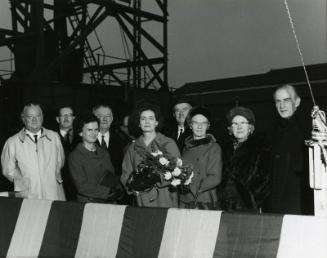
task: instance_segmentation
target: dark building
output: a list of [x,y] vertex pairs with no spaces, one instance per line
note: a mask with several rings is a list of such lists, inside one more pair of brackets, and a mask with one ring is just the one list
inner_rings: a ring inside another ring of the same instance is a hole
[[[256,118],[256,129],[259,131],[264,131],[270,126],[277,115],[274,105],[272,96],[275,87],[288,83],[294,85],[297,89],[302,100],[300,108],[308,115],[308,119],[310,119],[310,112],[313,106],[313,102],[310,93],[309,87],[306,81],[303,67],[294,67],[290,68],[272,70],[264,74],[253,75],[222,79],[205,81],[187,83],[183,86],[175,91],[173,95],[187,97],[194,103],[207,106],[212,112],[215,122],[220,126],[225,127],[225,116],[228,110],[235,105],[239,105],[248,107],[254,111]],[[316,103],[323,110],[327,110],[327,64],[308,65],[307,69]]]

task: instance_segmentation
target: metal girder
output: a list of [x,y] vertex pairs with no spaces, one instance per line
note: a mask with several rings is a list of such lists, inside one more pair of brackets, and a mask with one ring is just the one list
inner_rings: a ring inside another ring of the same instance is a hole
[[58,63],[65,60],[65,59],[75,48],[77,46],[83,43],[83,42],[92,31],[108,16],[107,11],[106,9],[102,14],[98,15],[98,17],[93,17],[93,22],[89,22],[85,25],[84,29],[79,36],[77,36],[67,48],[55,59],[50,63],[46,70],[47,74],[51,73]]
[[104,6],[110,9],[115,10],[118,12],[125,12],[134,15],[140,16],[148,19],[151,20],[159,22],[166,22],[165,18],[161,17],[163,16],[158,15],[148,12],[140,10],[134,9],[135,8],[124,6],[126,5],[119,4],[113,1],[103,0],[82,0],[82,2],[98,4],[99,5]]
[[130,61],[118,63],[103,65],[99,68],[100,67],[93,66],[83,69],[86,72],[90,72],[100,70],[106,73],[111,73],[113,70],[118,69],[126,68],[130,68],[134,66],[144,66],[150,63],[153,64],[162,64],[163,60],[164,62],[163,58],[151,58],[153,59],[149,59],[146,61],[142,61],[136,62]]
[[[0,46],[8,46],[11,50],[17,41],[30,38],[37,44],[35,63],[39,65],[32,73],[30,79],[37,78],[37,74],[41,72],[45,80],[53,78],[52,76],[71,55],[75,50],[80,49],[89,48],[89,52],[93,58],[92,62],[84,61],[83,73],[91,74],[94,82],[104,84],[106,75],[110,76],[121,85],[131,85],[131,81],[125,82],[131,79],[134,87],[141,87],[146,88],[153,87],[158,88],[158,83],[161,90],[168,90],[167,79],[167,0],[155,0],[160,14],[141,9],[141,0],[125,0],[120,3],[114,0],[72,0],[62,3],[72,9],[62,14],[57,12],[55,18],[42,17],[44,14],[44,9],[55,12],[55,6],[56,0],[53,0],[53,4],[44,3],[44,0],[10,0],[12,9],[12,23],[13,30],[0,29]],[[117,59],[125,59],[117,64],[117,60],[112,59],[106,62],[107,55],[103,54],[103,64],[95,61],[95,57],[88,41],[88,38],[108,16],[116,19],[123,33],[127,36],[126,47],[133,46],[133,58],[127,57]],[[45,53],[49,49],[44,45],[52,39],[47,36],[54,37],[57,35],[54,26],[55,22],[62,19],[71,22],[72,17],[76,17],[78,21],[69,33],[63,40],[67,40],[68,44],[60,44],[66,47],[59,50],[55,56],[50,52],[51,60],[44,60],[44,58],[49,58],[49,53]],[[152,35],[150,30],[147,30],[141,26],[144,21],[151,22],[155,22],[162,27],[162,38]],[[144,39],[159,53],[153,54],[142,48],[142,39]],[[96,7],[91,15],[86,11],[90,4]],[[127,69],[127,78],[124,79],[120,69]],[[85,51],[84,60],[88,58]],[[23,32],[19,32],[22,28]]]
[[[146,31],[144,29],[140,28],[140,33],[154,45],[157,49],[163,53],[164,53],[165,49],[164,46],[163,46],[153,37]],[[121,15],[125,20],[129,22],[130,25],[135,26],[135,22],[127,15],[125,14],[127,13],[122,12]]]
[[[145,62],[148,62],[149,60],[145,53],[144,52],[135,40],[132,35],[128,28],[123,21],[119,15],[118,15],[115,17],[119,23],[122,27],[124,31],[127,35],[131,41],[136,47],[140,49],[139,51],[141,56]],[[155,78],[159,83],[161,87],[166,87],[165,83],[163,81],[158,75],[154,67],[151,63],[148,63],[148,66],[150,70]]]

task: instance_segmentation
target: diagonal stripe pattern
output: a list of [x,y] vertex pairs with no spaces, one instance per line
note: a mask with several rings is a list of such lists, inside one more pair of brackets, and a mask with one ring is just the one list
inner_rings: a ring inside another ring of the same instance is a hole
[[[195,258],[199,257],[204,258],[212,258],[214,250],[219,227],[221,212],[211,211],[205,212],[198,210],[169,209],[159,255],[160,258],[170,257],[179,258],[185,257],[186,258]],[[207,248],[201,248],[201,246],[205,246]]]
[[83,220],[78,244],[75,257],[85,258],[90,257],[115,257],[118,249],[119,240],[126,206],[121,206],[98,204],[89,203],[85,205]]
[[88,203],[81,203],[5,198],[0,196],[0,257],[89,257],[150,258],[154,257],[167,258],[184,258],[249,257],[308,257],[323,258],[327,257],[327,218],[307,216],[242,214],[217,211],[208,211],[160,208],[135,208],[123,206]]
[[47,225],[48,218],[51,207],[51,202],[45,201],[40,201],[36,202],[32,200],[26,199],[22,204],[15,228],[11,241],[7,255],[7,257],[36,257],[38,256],[43,239],[43,234]]

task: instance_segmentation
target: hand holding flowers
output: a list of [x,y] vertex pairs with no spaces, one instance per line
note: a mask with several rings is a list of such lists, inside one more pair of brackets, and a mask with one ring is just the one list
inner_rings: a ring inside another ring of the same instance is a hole
[[170,186],[176,187],[179,185],[188,185],[191,183],[193,175],[193,167],[191,164],[187,165],[183,165],[182,159],[176,157],[170,158],[166,156],[160,151],[157,151],[152,153],[147,153],[143,161],[138,165],[136,170],[132,172],[127,182],[127,186],[133,191],[148,191],[155,187],[159,187],[157,184],[161,182],[170,182]]

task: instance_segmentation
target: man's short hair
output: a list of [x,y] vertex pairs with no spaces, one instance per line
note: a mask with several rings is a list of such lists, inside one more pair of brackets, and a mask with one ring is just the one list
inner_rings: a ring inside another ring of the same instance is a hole
[[275,101],[276,92],[279,90],[284,89],[288,91],[293,101],[294,101],[299,98],[300,98],[295,87],[289,84],[284,84],[286,85],[279,86],[276,88],[273,94],[273,98]]
[[39,109],[40,112],[43,118],[43,112],[41,107],[40,104],[34,103],[30,103],[26,104],[23,108],[23,109],[21,113],[21,118],[24,118],[26,112],[28,108],[35,108]]
[[107,108],[111,110],[111,112],[113,112],[111,107],[107,104],[103,103],[99,104],[98,104],[93,107],[92,110],[93,113],[98,109],[102,107],[105,108]]
[[67,105],[62,105],[64,106],[60,106],[58,109],[58,111],[57,115],[60,116],[60,111],[65,108],[70,108],[72,111],[74,116],[74,110],[71,106]]

